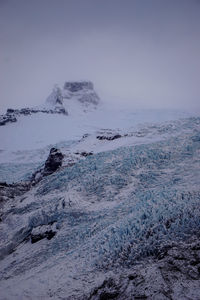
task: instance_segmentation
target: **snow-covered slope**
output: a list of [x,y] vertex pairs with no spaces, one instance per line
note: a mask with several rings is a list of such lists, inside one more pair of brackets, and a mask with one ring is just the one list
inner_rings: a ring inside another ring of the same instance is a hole
[[[85,143],[93,146],[94,154],[80,160],[72,166],[68,167],[63,166],[58,172],[45,178],[36,186],[24,195],[8,201],[4,204],[1,225],[1,299],[77,299],[110,299],[103,297],[106,289],[109,296],[109,286],[103,283],[108,276],[114,276],[116,282],[122,274],[127,274],[127,283],[123,281],[124,291],[128,283],[132,284],[126,292],[126,298],[123,298],[123,293],[120,289],[120,281],[118,286],[119,291],[116,295],[115,299],[135,299],[143,295],[145,299],[166,299],[167,277],[162,283],[155,273],[150,274],[151,267],[146,267],[149,273],[147,282],[149,289],[144,290],[138,280],[146,275],[139,275],[140,271],[135,274],[132,279],[128,277],[136,262],[150,255],[157,255],[160,249],[175,242],[185,241],[192,236],[198,235],[200,228],[200,211],[199,207],[200,195],[199,185],[200,175],[200,118],[190,118],[176,122],[147,127],[141,132],[136,134],[140,136],[145,135],[148,142],[127,146],[128,136],[112,139],[108,138],[115,136],[110,132],[97,133],[109,139],[96,139],[97,145],[96,149],[91,136],[86,136],[76,147],[84,148]],[[172,299],[185,299],[192,295],[192,299],[199,299],[200,276],[198,272],[198,263],[191,263],[192,273],[187,278],[183,270],[179,271],[182,281],[182,287],[177,277],[173,280],[168,293]],[[153,131],[166,137],[161,141],[151,140]],[[150,289],[151,284],[157,279],[159,288]],[[125,140],[123,148],[113,144]],[[110,296],[114,284],[110,282]],[[97,151],[107,146],[107,151]],[[173,268],[169,274],[173,277]],[[138,284],[141,289],[138,293]],[[110,146],[113,150],[108,150]]]
[[[199,206],[200,196],[200,118],[183,113],[170,111],[135,111],[110,108],[100,102],[91,82],[66,82],[63,89],[56,87],[43,106],[36,108],[37,112],[28,114],[17,112],[17,122],[9,122],[4,126],[0,126],[0,257],[0,299],[76,299],[105,299],[192,299],[199,300],[200,286],[200,259],[199,250],[200,210]],[[49,175],[42,171],[52,146],[61,150],[51,150],[51,154],[59,153],[63,165],[54,173]],[[31,181],[33,173],[40,176],[40,180]],[[17,182],[14,186],[2,182]]]

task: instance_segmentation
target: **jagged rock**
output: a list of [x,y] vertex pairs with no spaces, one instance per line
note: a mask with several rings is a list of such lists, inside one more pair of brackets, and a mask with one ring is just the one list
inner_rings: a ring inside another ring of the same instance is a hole
[[123,137],[119,134],[114,134],[116,135],[110,135],[112,136],[107,135],[109,136],[102,135],[98,135],[96,138],[100,140],[109,140],[110,141]]
[[74,98],[73,97],[75,96],[76,101],[77,100],[83,105],[87,107],[87,106],[91,105],[95,107],[98,105],[100,99],[99,98],[94,89],[93,83],[89,81],[82,81],[78,82],[74,81],[76,82],[66,82],[64,85],[63,93],[62,93],[64,101],[66,99]]
[[59,169],[61,167],[64,156],[59,149],[53,148],[51,148],[49,155],[45,163],[44,167],[39,170],[38,170],[32,175],[31,180],[32,185],[34,185],[40,181],[44,176],[47,176],[53,173]]
[[49,230],[45,231],[44,233],[35,234],[31,233],[31,243],[35,243],[41,240],[42,239],[47,238],[49,240],[53,238],[55,236],[56,232],[51,230],[47,231]]
[[7,114],[14,113],[16,111],[13,109],[7,109]]
[[19,117],[21,115],[26,116],[37,113],[56,114],[61,114],[68,115],[68,114],[64,107],[60,106],[62,107],[56,107],[53,109],[39,109],[29,108],[15,109],[17,110],[11,109],[7,109],[7,110],[6,114],[2,115],[0,115],[0,126],[7,125],[5,124],[10,123],[17,122],[17,117]]
[[45,176],[47,176],[51,174],[57,170],[62,164],[62,159],[63,161],[64,156],[61,152],[61,151],[55,148],[52,148],[43,168],[35,172],[32,176],[30,180],[30,181],[14,183],[12,184],[8,184],[5,182],[0,182],[0,204],[4,203],[5,201],[9,199],[13,199],[14,197],[22,195],[26,192],[30,190],[31,186],[36,184],[37,183]]
[[80,155],[84,157],[85,157],[93,155],[93,152],[89,152],[83,151],[81,152],[77,152],[74,154],[79,155]]
[[82,81],[78,82],[66,82],[64,85],[64,89],[69,90],[71,92],[76,92],[84,89],[93,90],[94,88],[93,83],[90,81]]
[[50,151],[50,153],[45,163],[44,169],[43,171],[43,175],[46,176],[51,174],[57,170],[62,164],[62,159],[63,161],[64,156],[61,152],[61,151],[55,148],[52,148]]
[[18,121],[17,120],[16,116],[12,113],[13,114],[9,113],[4,114],[6,115],[0,115],[0,126],[7,125],[5,124],[10,122],[11,123]]

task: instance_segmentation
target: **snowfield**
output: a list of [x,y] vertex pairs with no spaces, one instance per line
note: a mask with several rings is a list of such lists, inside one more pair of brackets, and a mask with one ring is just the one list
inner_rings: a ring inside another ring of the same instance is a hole
[[[200,256],[198,242],[200,226],[200,117],[176,118],[172,121],[171,116],[152,113],[146,113],[144,123],[144,113],[134,119],[132,114],[120,114],[112,121],[104,112],[105,119],[104,126],[100,126],[103,116],[100,112],[92,114],[89,123],[86,114],[79,123],[74,119],[72,124],[69,117],[53,115],[48,117],[55,118],[59,117],[66,118],[57,123],[44,122],[44,126],[32,119],[23,122],[33,122],[32,130],[39,130],[42,138],[38,148],[33,133],[32,138],[22,139],[19,132],[24,129],[24,125],[15,126],[10,124],[0,132],[4,139],[0,156],[0,181],[11,181],[27,180],[33,171],[43,164],[51,147],[56,145],[65,155],[63,166],[55,173],[45,178],[25,194],[6,201],[2,206],[0,228],[0,291],[0,299],[200,299]],[[170,249],[172,259],[176,260],[178,249],[186,254],[190,246],[191,262],[195,258],[197,262],[187,265],[183,258],[185,271],[180,266],[176,277],[173,270],[161,276],[160,270],[170,264],[164,257],[159,264],[156,260],[166,247]],[[51,126],[50,133],[56,123],[56,127],[51,136],[45,136],[45,130]],[[18,134],[19,141],[8,141]],[[84,152],[92,154],[85,157]],[[154,286],[155,279],[158,287]]]

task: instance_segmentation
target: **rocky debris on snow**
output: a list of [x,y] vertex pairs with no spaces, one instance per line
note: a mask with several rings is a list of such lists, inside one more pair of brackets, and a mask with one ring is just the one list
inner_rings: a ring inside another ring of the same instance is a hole
[[33,174],[31,180],[32,184],[34,184],[38,182],[45,176],[51,175],[53,173],[59,169],[62,165],[62,163],[64,156],[60,150],[56,148],[51,148],[49,155],[45,163],[44,167],[37,171]]
[[77,152],[74,154],[79,155],[85,157],[93,155],[93,152],[81,151],[83,152]]
[[92,300],[115,299],[123,300],[142,299],[167,299],[175,300],[180,299],[188,299],[199,300],[200,278],[200,244],[199,237],[194,237],[186,242],[175,242],[160,249],[158,252],[157,256],[146,261],[144,261],[125,271],[116,271],[114,276],[106,278],[101,285],[93,289],[91,295],[85,299]]
[[15,115],[16,114],[10,113],[7,112],[5,115],[0,115],[0,126],[6,125],[6,123],[10,123],[8,122],[12,123],[17,121],[17,119]]
[[5,124],[10,123],[17,122],[17,118],[22,115],[25,116],[26,116],[37,113],[56,114],[62,114],[66,115],[68,114],[64,107],[56,107],[52,109],[39,109],[31,108],[13,109],[7,109],[7,110],[6,114],[2,115],[0,115],[0,126],[7,125]]
[[114,134],[116,135],[106,135],[108,136],[104,135],[98,135],[96,138],[100,140],[105,140],[112,141],[116,139],[118,139],[122,137],[122,135],[118,134]]

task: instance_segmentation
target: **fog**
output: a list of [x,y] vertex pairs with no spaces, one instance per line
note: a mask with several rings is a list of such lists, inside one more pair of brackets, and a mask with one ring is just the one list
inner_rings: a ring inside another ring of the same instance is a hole
[[125,107],[129,106],[147,108],[172,108],[200,110],[200,0],[75,0],[0,0],[0,112],[9,107],[17,107],[32,106],[43,103],[55,84],[62,86],[66,80],[90,80],[94,82],[95,87],[101,98],[110,103],[115,103]]

